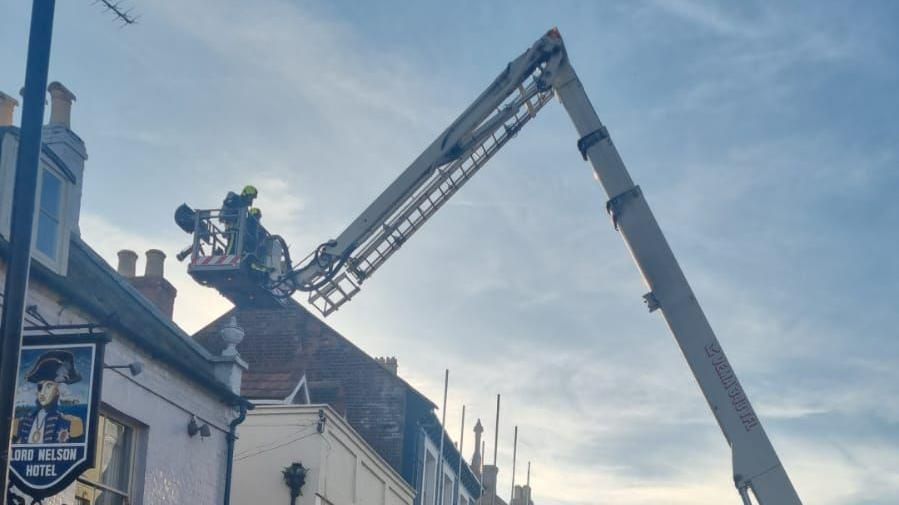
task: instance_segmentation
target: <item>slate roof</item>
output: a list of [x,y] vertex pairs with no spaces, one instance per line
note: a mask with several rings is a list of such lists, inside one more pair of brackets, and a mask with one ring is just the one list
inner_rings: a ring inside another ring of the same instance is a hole
[[303,376],[304,372],[301,367],[293,371],[266,371],[246,372],[242,379],[241,391],[244,396],[253,400],[280,400],[284,399],[293,393]]
[[382,457],[410,483],[414,485],[416,437],[420,435],[417,425],[420,419],[436,407],[431,401],[401,378],[322,321],[294,300],[289,300],[286,307],[266,308],[243,305],[232,309],[194,335],[197,341],[216,354],[224,345],[219,337],[220,328],[233,316],[245,331],[245,338],[236,348],[249,367],[243,378],[245,386],[243,392],[249,398],[257,400],[283,400],[297,385],[305,372],[310,402],[331,404]]
[[[209,352],[200,346],[121,276],[79,237],[73,234],[71,238],[67,276],[60,276],[34,260],[32,264],[32,275],[72,301],[80,308],[88,313],[102,326],[113,330],[149,353],[156,359],[174,368],[229,403],[250,405],[245,399],[231,391],[229,387],[214,377]],[[8,242],[0,236],[0,256],[5,258],[8,253]]]
[[[287,307],[275,309],[233,308],[195,334],[193,338],[211,353],[219,354],[225,345],[218,336],[218,331],[232,316],[237,317],[238,324],[248,330],[245,339],[237,346],[240,356],[249,364],[249,369],[244,373],[242,381],[242,395],[252,399],[283,399],[293,391],[303,376],[308,355],[303,352],[303,338],[327,339],[336,338],[373,362],[378,363],[361,349],[318,318],[294,300],[290,299]],[[317,389],[325,394],[341,396],[341,392],[331,392],[335,385],[316,382],[314,377],[309,377],[308,387],[314,402],[318,402],[314,394]],[[429,399],[401,378],[380,366],[388,374],[432,408],[437,408]]]

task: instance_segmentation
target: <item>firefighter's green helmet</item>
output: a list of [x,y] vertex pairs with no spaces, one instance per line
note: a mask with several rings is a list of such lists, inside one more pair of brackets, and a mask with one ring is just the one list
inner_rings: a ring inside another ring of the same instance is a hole
[[254,207],[249,210],[249,215],[257,219],[261,219],[262,215],[261,210],[258,208]]
[[241,196],[246,197],[253,199],[257,197],[258,192],[255,186],[250,185],[246,185],[241,192]]

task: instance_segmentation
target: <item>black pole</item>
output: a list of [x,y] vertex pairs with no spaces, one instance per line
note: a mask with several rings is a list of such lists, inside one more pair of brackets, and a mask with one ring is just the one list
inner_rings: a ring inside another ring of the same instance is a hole
[[55,0],[33,0],[26,70],[24,97],[13,197],[11,231],[4,292],[4,301],[0,331],[0,417],[0,498],[5,505],[7,498],[10,434],[14,409],[14,395],[31,257],[32,226],[34,213],[41,139],[47,83]]

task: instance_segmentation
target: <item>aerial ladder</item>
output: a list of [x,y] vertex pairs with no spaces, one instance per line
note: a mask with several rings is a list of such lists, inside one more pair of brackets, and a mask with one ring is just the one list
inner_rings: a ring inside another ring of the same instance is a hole
[[229,227],[221,226],[221,209],[195,210],[182,206],[178,223],[195,238],[181,256],[190,258],[187,272],[199,282],[215,288],[239,306],[248,305],[277,307],[297,291],[308,293],[308,301],[326,317],[358,293],[360,286],[545,106],[555,95],[561,101],[580,137],[576,146],[609,197],[606,207],[614,227],[622,236],[650,290],[642,297],[650,312],[660,311],[682,351],[732,451],[733,480],[744,505],[771,505],[802,505],[798,495],[778,457],[650,209],[641,188],[634,183],[568,59],[560,33],[553,28],[505,68],[489,87],[400,174],[337,238],[323,243],[295,265],[283,239],[262,229],[250,248],[245,247],[246,209],[242,209]]

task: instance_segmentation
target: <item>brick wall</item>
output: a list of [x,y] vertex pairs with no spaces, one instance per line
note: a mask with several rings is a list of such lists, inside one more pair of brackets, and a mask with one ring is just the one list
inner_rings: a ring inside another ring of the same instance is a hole
[[128,279],[131,283],[139,292],[153,303],[162,313],[170,318],[173,316],[174,304],[177,292],[176,288],[166,279],[162,277],[153,277],[142,276]]

